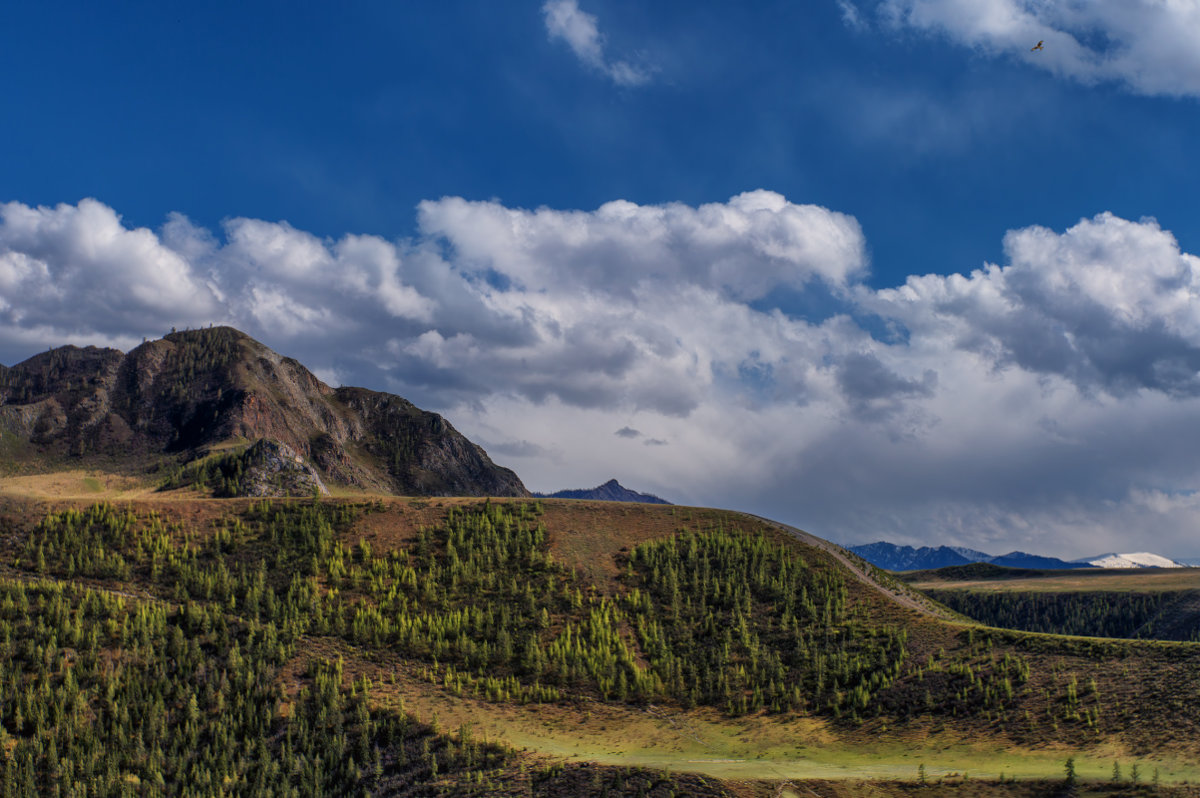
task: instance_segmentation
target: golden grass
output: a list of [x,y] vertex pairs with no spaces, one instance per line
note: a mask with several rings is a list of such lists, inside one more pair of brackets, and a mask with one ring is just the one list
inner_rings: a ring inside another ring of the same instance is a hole
[[90,500],[146,498],[154,490],[153,486],[138,478],[92,470],[69,470],[42,474],[7,476],[0,480],[0,495],[17,498],[40,499],[85,499]]

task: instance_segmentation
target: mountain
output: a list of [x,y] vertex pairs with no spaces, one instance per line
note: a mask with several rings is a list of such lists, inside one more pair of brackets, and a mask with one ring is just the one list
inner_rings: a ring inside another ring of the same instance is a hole
[[894,571],[927,570],[963,564],[976,561],[947,546],[914,548],[880,541],[876,543],[845,547],[850,551],[878,567]]
[[636,492],[623,487],[615,478],[595,488],[587,489],[562,490],[551,494],[533,493],[534,496],[542,498],[557,498],[646,503],[653,504],[672,504],[667,501],[654,495]]
[[1070,561],[1018,551],[996,556],[966,548],[945,546],[913,548],[881,541],[877,543],[845,547],[878,567],[894,571],[931,570],[975,562],[981,562],[1009,568],[1046,570],[1088,568],[1188,567],[1184,564],[1152,553],[1117,554],[1113,553]]
[[1145,552],[1119,554],[1115,553],[1108,553],[1089,558],[1082,558],[1073,562],[1104,568],[1174,568],[1189,567],[1185,564],[1156,554]]
[[1018,551],[1014,551],[1009,553],[990,558],[987,562],[994,565],[1010,568],[1047,570],[1052,569],[1072,569],[1092,567],[1093,564],[1084,562],[1068,562],[1058,558],[1036,555]]
[[[294,359],[281,356],[233,327],[217,327],[169,334],[124,353],[115,349],[63,346],[0,370],[0,437],[7,451],[20,451],[20,467],[47,470],[56,466],[102,464],[144,469],[194,462],[211,454],[225,458],[207,470],[211,474],[221,470],[227,483],[251,464],[237,460],[258,440],[272,441],[285,447],[265,459],[256,451],[256,462],[293,469],[293,455],[323,482],[373,491],[406,495],[464,495],[529,496],[515,472],[495,465],[483,450],[460,434],[440,415],[420,409],[399,396],[355,387],[330,388]],[[316,481],[300,480],[315,489]]]
[[976,550],[965,547],[955,546],[949,546],[948,549],[962,556],[972,562],[986,562],[991,560],[992,555]]

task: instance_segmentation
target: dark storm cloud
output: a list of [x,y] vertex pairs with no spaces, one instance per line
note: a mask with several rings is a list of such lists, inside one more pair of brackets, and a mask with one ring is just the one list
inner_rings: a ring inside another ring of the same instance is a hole
[[854,353],[846,356],[836,368],[836,379],[838,385],[854,413],[865,420],[882,420],[900,409],[903,399],[911,397],[929,397],[937,385],[936,371],[925,370],[921,380],[905,379],[882,364],[877,357],[869,353]]

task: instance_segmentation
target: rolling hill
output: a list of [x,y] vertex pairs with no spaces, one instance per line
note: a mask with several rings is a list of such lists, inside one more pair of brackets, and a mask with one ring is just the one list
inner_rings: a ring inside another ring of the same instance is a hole
[[[4,679],[30,687],[2,707],[19,780],[24,769],[66,787],[86,775],[85,760],[106,785],[125,781],[241,785],[230,793],[256,794],[261,784],[322,784],[335,794],[456,795],[775,795],[791,787],[823,794],[906,795],[921,764],[930,778],[929,795],[958,794],[966,772],[982,795],[1027,795],[1061,781],[1063,761],[1071,755],[1085,780],[1106,778],[1115,756],[1183,795],[1200,745],[1200,646],[1039,635],[969,625],[853,555],[798,530],[738,513],[687,507],[566,500],[372,497],[315,500],[190,498],[179,493],[113,503],[11,496],[0,503],[0,640],[7,640]],[[144,748],[112,745],[147,702],[162,702],[163,724],[139,732]],[[81,712],[37,716],[39,679]],[[47,726],[73,765],[54,769],[43,742]],[[119,674],[105,670],[107,661],[127,663]]]

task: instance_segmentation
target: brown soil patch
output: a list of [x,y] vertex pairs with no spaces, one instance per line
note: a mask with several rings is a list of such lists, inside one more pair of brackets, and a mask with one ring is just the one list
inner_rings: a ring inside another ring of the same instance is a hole
[[415,539],[420,529],[438,526],[443,522],[450,507],[481,503],[483,499],[467,498],[426,498],[372,497],[373,509],[361,515],[348,533],[349,541],[367,540],[375,553],[383,553],[405,547]]
[[610,590],[612,581],[619,573],[616,555],[648,541],[667,537],[683,529],[698,530],[747,525],[736,523],[731,514],[724,511],[676,506],[560,499],[543,499],[543,522],[547,530],[551,554],[564,566],[575,569],[603,589]]

